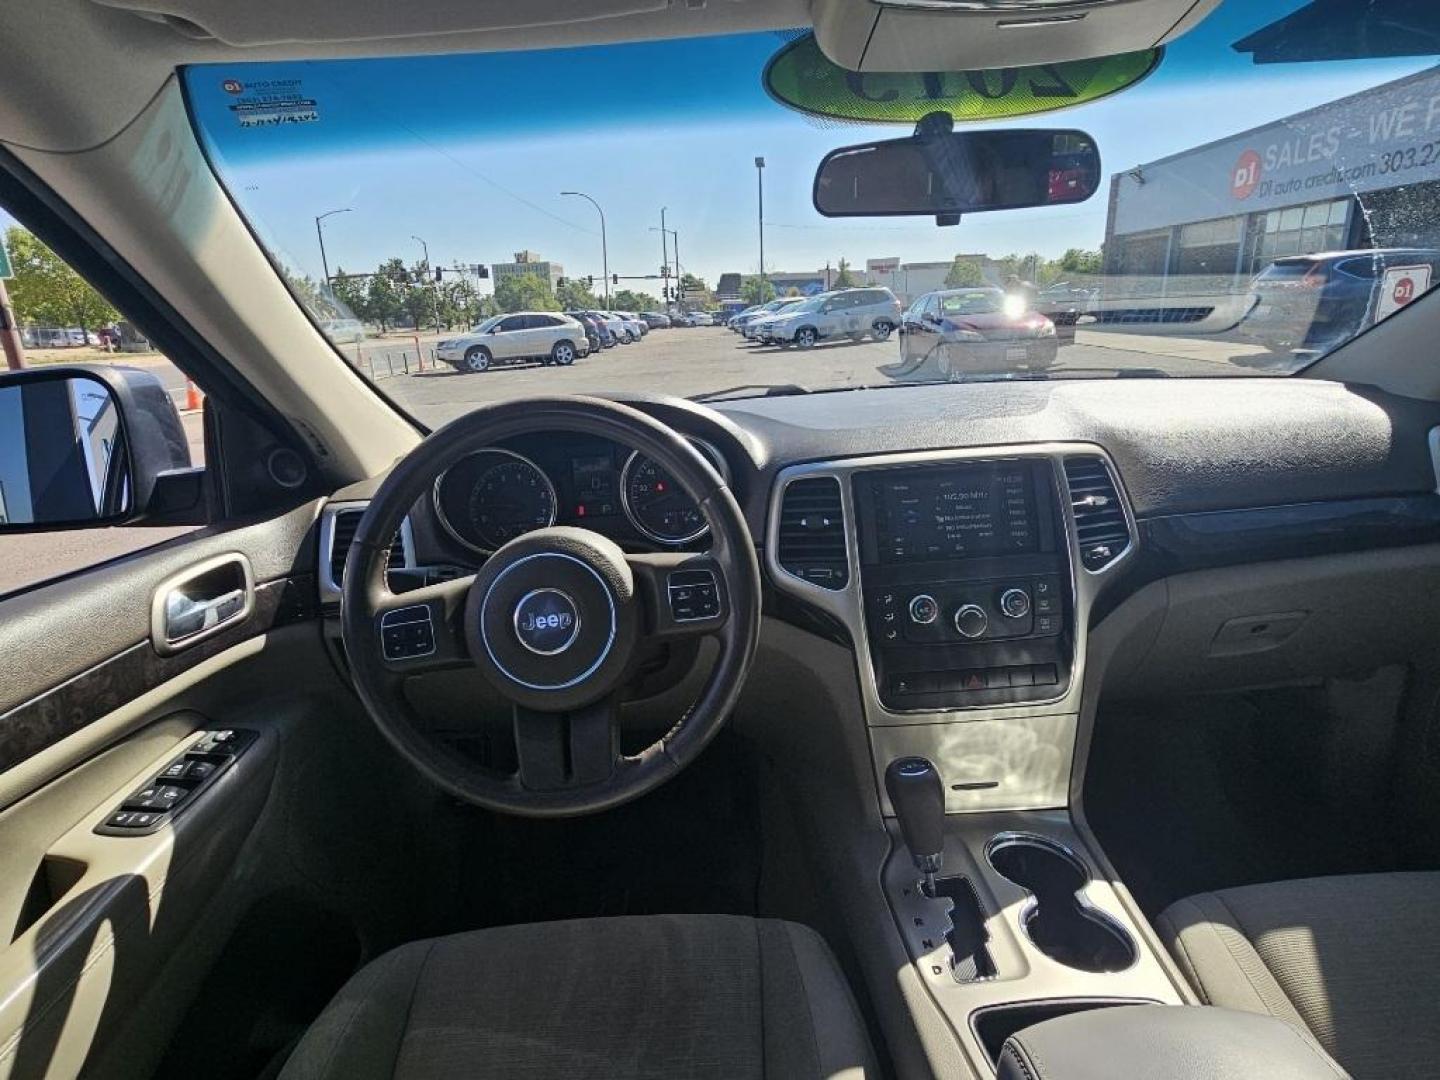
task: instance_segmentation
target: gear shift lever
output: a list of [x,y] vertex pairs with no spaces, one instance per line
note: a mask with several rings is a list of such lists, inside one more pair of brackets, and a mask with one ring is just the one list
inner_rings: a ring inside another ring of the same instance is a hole
[[925,892],[931,896],[935,896],[935,876],[942,867],[944,839],[944,789],[939,773],[928,759],[913,756],[894,759],[885,771],[885,787],[898,821],[902,836],[915,865],[925,876]]

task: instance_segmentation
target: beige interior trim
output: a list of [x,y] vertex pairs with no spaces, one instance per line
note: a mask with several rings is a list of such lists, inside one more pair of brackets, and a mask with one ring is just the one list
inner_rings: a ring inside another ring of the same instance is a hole
[[372,390],[311,323],[266,258],[205,161],[187,117],[177,80],[173,76],[136,121],[111,141],[87,151],[64,155],[17,149],[17,156],[84,217],[214,348],[231,360],[262,396],[286,417],[301,418],[323,467],[337,484],[378,474],[419,442],[419,433]]
[[[791,28],[809,25],[809,0],[711,0],[707,3],[622,3],[621,7],[659,8],[601,18],[590,0],[549,0],[536,6],[492,0],[475,4],[445,0],[411,0],[403,4],[369,0],[309,0],[299,5],[280,0],[265,3],[272,28],[283,18],[285,42],[239,46],[194,36],[150,13],[127,11],[91,0],[45,0],[35,3],[7,2],[0,42],[0,142],[64,153],[92,148],[113,137],[144,109],[163,82],[184,64],[542,49]],[[229,23],[250,17],[251,4],[204,0],[147,4],[143,0],[134,6],[181,12],[229,9],[215,16]],[[369,36],[346,32],[344,28],[363,23]],[[332,40],[301,41],[306,33]],[[464,22],[475,29],[456,30]]]
[[176,696],[261,653],[266,647],[268,637],[261,635],[247,639],[220,653],[201,662],[90,723],[76,732],[0,774],[0,812],[10,807],[56,778],[88,761],[107,747],[149,723],[155,709]]

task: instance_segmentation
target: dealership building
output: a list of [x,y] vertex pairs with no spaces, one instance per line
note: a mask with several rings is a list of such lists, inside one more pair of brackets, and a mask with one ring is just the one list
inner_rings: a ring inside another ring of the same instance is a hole
[[1113,175],[1104,250],[1108,294],[1117,279],[1134,279],[1136,294],[1155,288],[1161,297],[1244,290],[1251,277],[1277,258],[1288,255],[1370,247],[1440,247],[1440,68],[1434,68],[1251,130]]

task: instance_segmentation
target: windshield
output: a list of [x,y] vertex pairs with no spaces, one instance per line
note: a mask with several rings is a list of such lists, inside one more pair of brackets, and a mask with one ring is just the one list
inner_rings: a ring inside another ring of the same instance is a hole
[[998,290],[979,290],[971,292],[943,295],[940,299],[940,309],[942,314],[949,315],[953,314],[966,315],[996,313],[1002,311],[1005,294]]
[[[193,66],[183,72],[193,118],[214,168],[292,289],[340,354],[382,393],[429,426],[485,401],[537,393],[646,391],[700,397],[745,386],[753,394],[1002,378],[1287,376],[1395,313],[1432,287],[1440,258],[1440,67],[1389,39],[1369,59],[1345,27],[1363,0],[1229,0],[1163,51],[1043,68],[905,76],[836,75],[833,100],[807,100],[805,75],[825,62],[808,31],[768,32],[531,52]],[[911,135],[916,116],[881,112],[941,93],[957,130],[1046,128],[1084,131],[1100,154],[1099,186],[1087,183],[1084,159],[1053,158],[1049,205],[960,217],[822,217],[812,199],[818,164],[836,148]],[[947,312],[1033,311],[1021,332],[923,333],[907,324],[938,293]],[[454,346],[456,335],[499,313],[518,315],[501,342]],[[564,311],[655,312],[667,317],[574,321],[540,316]],[[1385,253],[1358,270],[1334,269],[1372,250]],[[755,317],[779,312],[802,317],[769,324]],[[1077,185],[1095,194],[1067,202]]]

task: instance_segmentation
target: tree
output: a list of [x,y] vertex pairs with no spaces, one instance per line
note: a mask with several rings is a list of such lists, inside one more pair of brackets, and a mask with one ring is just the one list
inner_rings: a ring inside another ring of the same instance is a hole
[[15,226],[7,230],[6,240],[15,276],[8,288],[17,318],[23,323],[44,324],[60,327],[77,327],[87,332],[117,321],[120,316],[115,308],[41,241],[22,228]]
[[585,282],[581,279],[569,278],[556,290],[556,300],[564,311],[599,309],[600,302]]
[[742,279],[740,290],[740,298],[748,305],[753,306],[766,303],[776,298],[776,290],[768,278],[762,279],[757,275],[750,275]]
[[368,322],[367,305],[367,294],[368,284],[365,278],[347,276],[343,269],[337,266],[335,274],[331,281],[330,292],[335,303],[342,311],[342,317],[351,317]]
[[857,283],[852,273],[849,262],[843,258],[838,261],[837,272],[832,284],[832,289],[843,289],[856,287]]
[[985,285],[985,279],[981,268],[974,259],[957,255],[952,263],[943,284],[947,288],[959,288]]
[[523,311],[544,311],[561,310],[547,279],[532,273],[503,277],[495,286],[495,299],[501,310],[506,312]]
[[387,330],[400,320],[405,311],[404,295],[407,273],[403,261],[397,257],[384,261],[369,278],[366,290],[365,314],[361,317],[376,325],[383,331]]
[[1103,273],[1103,253],[1099,251],[1070,248],[1062,255],[1059,261],[1059,268],[1068,274],[1082,274],[1097,275]]
[[645,293],[637,292],[628,289],[624,289],[612,294],[612,302],[616,310],[629,312],[650,311],[657,311],[661,309],[661,302],[655,297]]

